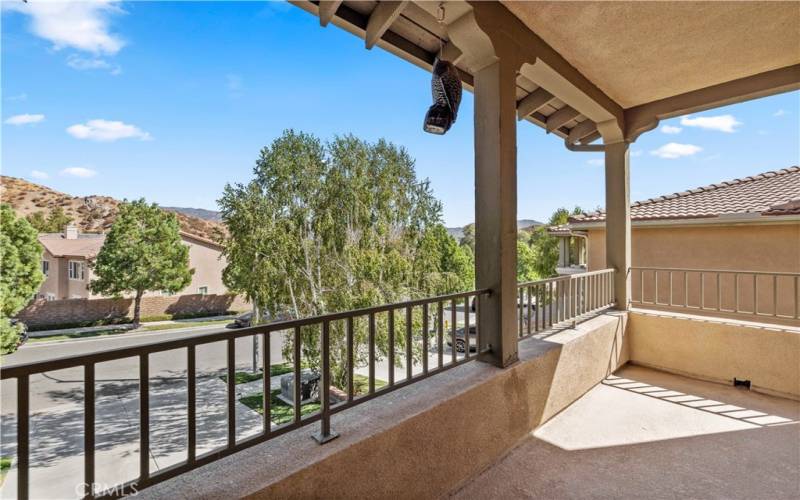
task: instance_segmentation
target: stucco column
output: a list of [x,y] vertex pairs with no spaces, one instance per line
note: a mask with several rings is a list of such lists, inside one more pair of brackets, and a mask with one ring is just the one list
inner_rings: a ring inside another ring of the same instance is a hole
[[491,289],[491,296],[481,298],[479,320],[480,360],[504,367],[517,361],[516,250],[517,230],[516,129],[516,66],[500,58],[476,72],[474,78],[475,211],[476,284],[478,289]]
[[629,271],[631,264],[631,231],[630,208],[629,155],[628,144],[624,141],[605,145],[605,183],[606,205],[606,266],[616,270],[614,281],[616,304],[616,308],[622,310],[628,309],[631,292],[631,283]]

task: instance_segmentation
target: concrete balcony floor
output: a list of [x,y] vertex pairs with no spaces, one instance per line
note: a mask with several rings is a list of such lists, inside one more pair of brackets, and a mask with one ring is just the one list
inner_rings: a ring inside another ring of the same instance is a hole
[[628,364],[535,431],[496,463],[472,479],[451,496],[461,499],[490,498],[703,498],[779,499],[800,498],[800,402],[763,395],[743,389],[695,380]]

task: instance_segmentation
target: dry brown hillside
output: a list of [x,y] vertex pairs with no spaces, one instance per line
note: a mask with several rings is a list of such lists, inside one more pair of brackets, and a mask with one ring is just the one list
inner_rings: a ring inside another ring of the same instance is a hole
[[[41,211],[47,216],[51,208],[60,206],[84,232],[104,232],[109,229],[115,218],[119,200],[106,196],[95,195],[83,197],[76,197],[18,178],[0,175],[0,201],[7,203],[19,214],[26,215]],[[224,230],[224,226],[220,223],[176,213],[182,230],[205,239],[215,240]]]

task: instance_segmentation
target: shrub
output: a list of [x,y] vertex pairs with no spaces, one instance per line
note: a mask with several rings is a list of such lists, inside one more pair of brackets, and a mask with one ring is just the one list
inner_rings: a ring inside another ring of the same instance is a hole
[[18,323],[17,325],[12,325],[7,317],[0,316],[0,354],[6,354],[13,353],[17,348],[19,342],[22,329],[22,325]]

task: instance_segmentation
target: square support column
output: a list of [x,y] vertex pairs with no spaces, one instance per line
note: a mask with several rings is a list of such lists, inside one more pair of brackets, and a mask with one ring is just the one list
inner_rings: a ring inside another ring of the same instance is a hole
[[620,142],[605,145],[605,183],[606,205],[606,267],[615,269],[614,285],[616,302],[616,308],[622,310],[628,310],[631,293],[631,281],[629,272],[631,264],[631,235],[630,202],[629,159],[628,142]]
[[517,339],[516,244],[517,240],[516,121],[516,68],[507,61],[499,59],[475,72],[474,86],[475,104],[474,114],[475,180],[475,238],[476,284],[479,289],[491,289],[491,296],[481,298],[479,318],[480,360],[502,367],[508,366],[518,360]]

